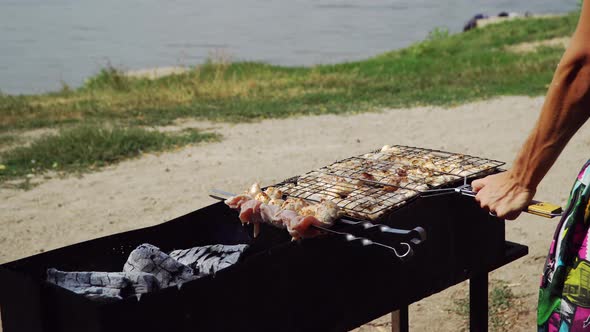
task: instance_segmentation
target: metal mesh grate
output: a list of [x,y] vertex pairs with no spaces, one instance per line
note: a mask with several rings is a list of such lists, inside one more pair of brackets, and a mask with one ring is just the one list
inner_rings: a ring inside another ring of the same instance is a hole
[[361,158],[371,160],[376,160],[389,163],[393,166],[396,164],[400,165],[415,166],[431,170],[443,174],[455,175],[462,177],[474,177],[496,169],[504,164],[503,162],[462,154],[453,153],[437,150],[428,149],[396,145],[377,151],[362,155]]
[[332,164],[324,167],[319,170],[326,173],[379,184],[399,187],[422,192],[440,187],[460,180],[463,178],[457,175],[440,173],[428,168],[418,166],[401,164],[396,162],[389,162],[378,160],[366,159],[357,157],[353,157]]
[[350,216],[365,219],[374,220],[386,212],[394,209],[430,190],[456,183],[465,177],[474,177],[489,173],[505,163],[478,157],[435,150],[396,145],[391,147],[387,146],[380,150],[339,161],[299,177],[284,181],[279,187],[286,195],[314,201],[328,199],[334,202]]
[[366,219],[375,219],[387,211],[403,204],[410,199],[417,197],[419,193],[417,191],[391,186],[377,184],[373,184],[360,181],[322,173],[317,171],[313,171],[300,177],[294,182],[288,182],[278,185],[279,189],[289,196],[314,201],[319,201],[323,199],[328,199],[334,202],[350,216]]

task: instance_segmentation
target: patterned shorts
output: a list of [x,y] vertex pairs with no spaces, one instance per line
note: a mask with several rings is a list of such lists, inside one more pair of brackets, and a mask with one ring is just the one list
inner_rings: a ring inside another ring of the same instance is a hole
[[558,225],[551,244],[544,269],[539,292],[538,313],[538,332],[582,331],[590,332],[590,258],[589,229],[588,225],[590,212],[589,207],[590,185],[590,161],[588,161],[581,170],[572,188],[565,212]]

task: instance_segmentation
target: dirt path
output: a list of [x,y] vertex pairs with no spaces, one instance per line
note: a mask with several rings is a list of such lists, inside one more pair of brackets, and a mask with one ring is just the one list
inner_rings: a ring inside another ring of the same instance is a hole
[[[542,103],[542,98],[506,97],[447,109],[430,107],[346,116],[322,116],[263,121],[259,123],[231,125],[205,124],[224,134],[223,142],[190,147],[174,152],[147,155],[82,177],[50,180],[29,191],[0,189],[0,263],[59,247],[118,232],[157,224],[214,202],[207,195],[207,190],[213,187],[238,192],[254,181],[269,184],[342,158],[368,151],[386,144],[402,144],[460,152],[507,161],[511,160],[534,122]],[[529,256],[494,273],[492,278],[509,281],[514,293],[523,295],[525,313],[519,323],[518,331],[535,331],[535,307],[538,281],[544,257],[556,222],[526,215],[507,225],[508,240],[524,243],[530,247]],[[569,145],[540,187],[536,198],[563,204],[579,168],[590,155],[590,126],[585,126]],[[428,331],[436,323],[438,331],[456,331],[460,320],[447,312],[452,306],[451,296],[456,296],[465,290],[464,284],[433,296],[411,307],[411,324],[414,331]],[[389,328],[383,319],[371,326],[364,326],[363,330],[381,330]]]

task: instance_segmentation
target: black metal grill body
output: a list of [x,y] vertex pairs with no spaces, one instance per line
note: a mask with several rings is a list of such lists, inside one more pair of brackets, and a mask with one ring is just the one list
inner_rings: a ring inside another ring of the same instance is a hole
[[[402,263],[388,251],[377,247],[363,247],[330,235],[292,243],[286,231],[263,226],[261,237],[252,242],[247,229],[240,225],[236,213],[221,203],[214,204],[160,225],[105,237],[54,250],[0,266],[0,302],[4,332],[27,331],[231,331],[338,331],[353,328],[446,288],[468,278],[471,272],[500,262],[505,250],[504,222],[480,209],[472,198],[455,195],[416,199],[385,217],[381,221],[393,227],[410,229],[419,225],[426,229],[429,239],[417,248],[411,260]],[[44,281],[45,269],[52,267],[67,271],[120,271],[130,252],[141,243],[151,243],[165,251],[215,243],[227,244],[252,243],[243,261],[212,276],[185,283],[180,289],[174,287],[143,295],[139,301],[134,297],[111,303],[97,303]],[[338,226],[344,231],[352,226]]]

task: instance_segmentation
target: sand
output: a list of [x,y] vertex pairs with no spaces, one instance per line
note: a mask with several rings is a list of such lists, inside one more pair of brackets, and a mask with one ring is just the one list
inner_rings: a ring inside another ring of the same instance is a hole
[[167,67],[158,67],[142,69],[125,71],[125,75],[135,78],[142,78],[155,79],[166,76],[171,75],[180,74],[184,73],[189,70],[189,68],[180,66],[169,66]]
[[559,14],[532,14],[527,12],[523,15],[515,13],[517,15],[507,16],[490,16],[492,17],[477,20],[477,28],[482,28],[489,25],[502,23],[507,21],[524,19],[535,18],[549,18],[563,16]]
[[513,45],[506,47],[507,50],[512,52],[521,54],[534,52],[541,47],[545,47],[560,48],[564,50],[568,47],[571,41],[571,37],[558,37],[554,38],[532,42],[526,42]]
[[[247,124],[184,123],[212,129],[225,135],[221,142],[191,146],[177,151],[158,154],[151,154],[78,177],[48,180],[31,190],[0,189],[0,263],[75,243],[115,233],[157,224],[215,202],[206,194],[210,188],[220,188],[237,193],[256,180],[268,184],[327,164],[335,160],[362,153],[387,144],[400,144],[461,152],[510,162],[533,125],[543,102],[543,98],[505,97],[450,108],[425,107],[341,116],[330,115],[265,121]],[[557,221],[524,215],[516,221],[507,223],[507,239],[530,246],[530,255],[493,273],[491,279],[506,280],[515,294],[521,295],[522,314],[514,331],[535,331],[535,307],[538,282],[547,248]],[[587,124],[572,140],[539,188],[536,198],[563,205],[578,170],[590,155],[590,128]],[[456,331],[461,322],[459,317],[447,312],[454,307],[452,299],[461,295],[468,288],[463,284],[428,298],[410,307],[411,328],[415,331],[429,331],[435,323],[438,331]],[[364,331],[388,329],[386,317],[360,329]]]

